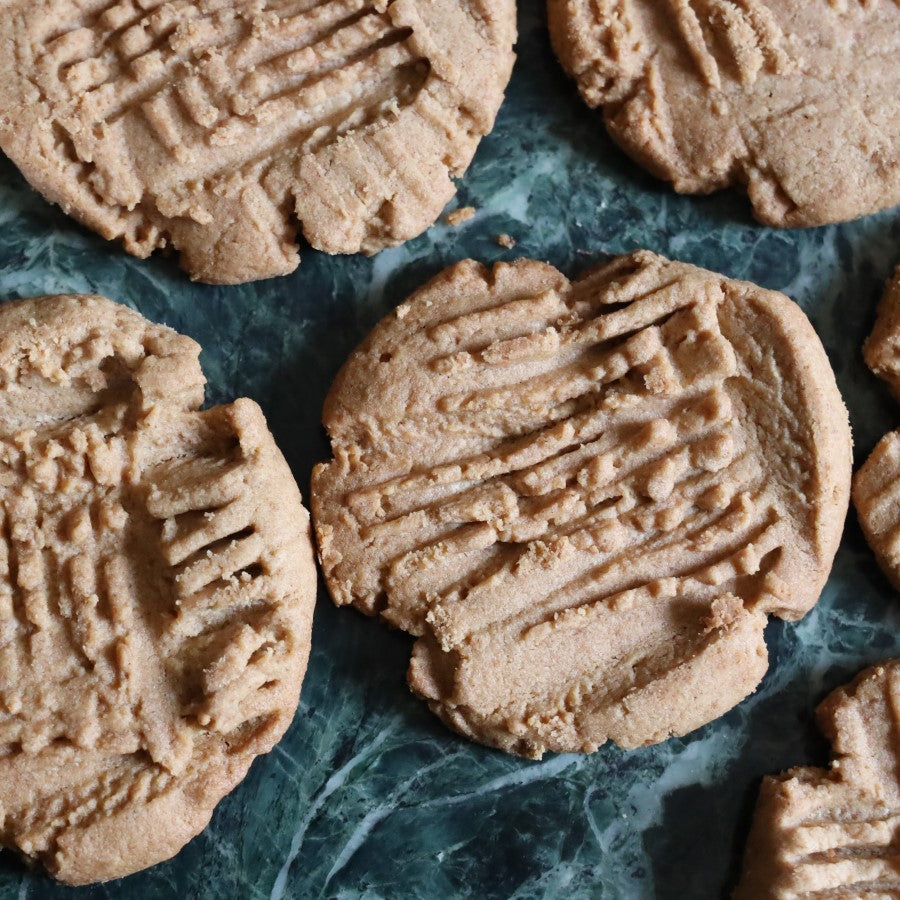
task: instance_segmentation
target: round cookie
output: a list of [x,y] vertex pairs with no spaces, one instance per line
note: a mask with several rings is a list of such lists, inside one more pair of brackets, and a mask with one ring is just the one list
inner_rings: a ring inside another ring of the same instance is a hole
[[298,231],[315,247],[330,253],[374,252],[417,236],[434,222],[455,191],[451,178],[464,173],[482,136],[490,131],[512,68],[515,33],[515,0],[83,0],[10,0],[0,7],[0,146],[41,194],[108,239],[120,239],[128,252],[144,258],[157,248],[172,245],[192,278],[215,283],[236,283],[290,273],[299,265]]
[[900,122],[896,99],[900,93],[900,62],[896,38],[900,30],[900,5],[893,0],[872,3],[781,0],[633,0],[548,0],[550,33],[556,53],[590,107],[601,107],[610,136],[636,161],[683,193],[706,193],[732,184],[746,187],[757,219],[768,225],[795,227],[843,221],[900,203]]
[[769,614],[796,620],[815,603],[831,566],[846,512],[851,467],[848,419],[822,346],[802,311],[784,296],[643,251],[611,261],[571,283],[552,266],[527,260],[487,268],[468,260],[445,270],[384,319],[343,366],[326,401],[323,417],[335,458],[314,471],[311,501],[321,563],[333,600],[381,617],[417,637],[409,671],[410,685],[449,726],[478,741],[521,755],[593,750],[609,739],[630,748],[690,731],[725,712],[754,690],[768,666],[763,631]]
[[862,672],[852,683],[837,689],[817,708],[820,727],[832,745],[834,760],[828,769],[801,767],[763,779],[745,858],[742,879],[734,895],[735,900],[783,899],[804,897],[889,898],[900,896],[900,875],[897,868],[896,832],[900,822],[900,796],[897,711],[900,706],[900,660],[889,660]]
[[293,718],[308,657],[316,579],[308,519],[295,483],[257,405],[247,399],[201,411],[204,383],[195,342],[99,296],[57,296],[0,305],[0,843],[44,864],[55,877],[73,885],[116,878],[169,858],[205,827],[218,801],[241,781],[254,758],[274,746]]
[[[900,429],[889,433],[880,441],[853,479],[853,500],[863,532],[881,567],[896,588],[900,591]],[[900,266],[888,284],[879,308],[875,326],[864,346],[864,359],[874,373],[886,381],[895,397],[900,401]]]

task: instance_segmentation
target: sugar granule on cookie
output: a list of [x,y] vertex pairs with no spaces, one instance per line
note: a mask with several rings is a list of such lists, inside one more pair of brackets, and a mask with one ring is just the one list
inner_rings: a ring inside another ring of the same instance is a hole
[[548,0],[549,28],[555,51],[589,107],[600,107],[610,136],[636,161],[683,193],[705,193],[731,185],[745,187],[758,220],[770,225],[793,227],[844,221],[900,203],[900,117],[897,113],[900,79],[897,36],[900,31],[900,4],[893,0],[872,3],[781,0],[674,0],[665,3],[652,0]]
[[160,247],[172,246],[191,277],[214,283],[238,283],[292,272],[299,263],[298,233],[327,253],[372,253],[415,237],[433,224],[456,191],[452,179],[465,173],[481,137],[491,130],[511,72],[515,34],[515,0],[335,0],[325,3],[153,0],[73,3],[68,0],[7,0],[0,9],[0,146],[38,191],[105,238],[120,240],[128,252],[144,258]]
[[725,712],[754,690],[768,666],[763,633],[769,614],[796,620],[815,603],[830,569],[846,514],[851,462],[848,420],[822,345],[800,308],[783,295],[640,251],[601,266],[572,282],[547,264],[526,260],[487,268],[466,260],[439,274],[382,321],[344,364],[322,413],[335,458],[314,470],[311,501],[321,563],[333,600],[379,616],[417,637],[409,670],[410,685],[447,724],[476,741],[530,757],[550,751],[592,751],[608,740],[633,748],[692,730]]
[[0,844],[18,851],[66,883],[81,884],[117,878],[169,858],[206,826],[218,801],[242,780],[254,758],[275,745],[293,718],[307,661],[316,584],[309,521],[296,485],[256,403],[246,399],[202,410],[204,380],[196,342],[99,296],[57,296],[0,305]]
[[791,900],[808,897],[861,898],[894,898],[900,896],[900,871],[897,864],[896,834],[900,823],[900,796],[897,711],[900,707],[900,660],[888,660],[864,671],[850,684],[835,690],[817,709],[820,727],[832,746],[834,759],[828,769],[801,767],[763,778],[747,848],[741,881],[734,895],[735,900]]

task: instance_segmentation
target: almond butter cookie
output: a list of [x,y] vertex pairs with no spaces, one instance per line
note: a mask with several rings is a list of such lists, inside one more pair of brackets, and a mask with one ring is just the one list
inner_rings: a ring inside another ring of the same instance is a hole
[[0,305],[0,843],[42,863],[59,880],[79,884],[120,877],[170,857],[205,827],[218,801],[241,781],[256,756],[269,750],[285,731],[296,709],[309,650],[316,580],[308,520],[296,485],[257,405],[247,399],[201,411],[204,383],[195,342],[99,296],[57,296]]
[[[853,481],[853,499],[862,529],[882,569],[897,589],[900,590],[900,429],[885,435],[856,474]],[[865,360],[874,373],[886,381],[895,397],[900,401],[900,266],[889,283],[879,308],[876,324],[864,347]]]
[[801,767],[763,779],[746,854],[743,875],[734,900],[787,900],[804,897],[861,898],[894,898],[900,896],[900,875],[897,864],[896,832],[900,824],[900,783],[898,779],[898,710],[900,706],[900,660],[890,660],[862,672],[853,682],[834,691],[817,709],[820,727],[832,745],[835,758],[828,769]]
[[779,0],[548,0],[550,31],[556,53],[590,107],[601,107],[610,136],[636,161],[683,193],[706,193],[732,184],[745,186],[758,219],[765,224],[792,227],[844,221],[900,203],[900,114],[897,99],[900,94],[900,3],[892,0],[871,3]]
[[527,260],[487,268],[468,260],[445,270],[384,319],[346,362],[328,396],[323,415],[335,458],[314,471],[311,503],[322,567],[334,602],[374,614],[416,636],[409,673],[409,684],[447,724],[476,741],[535,758],[545,751],[592,751],[609,739],[629,748],[683,734],[722,714],[754,690],[768,666],[763,634],[768,614],[797,620],[815,603],[832,565],[848,503],[851,462],[848,418],[822,345],[799,307],[782,295],[642,251],[619,258],[571,282],[550,265]]
[[0,5],[0,145],[36,189],[83,223],[141,257],[170,244],[193,279],[219,283],[235,283],[290,273],[299,263],[298,231],[315,247],[330,253],[374,252],[417,236],[434,222],[455,191],[451,178],[464,173],[482,136],[490,131],[512,68],[515,33],[515,0],[42,0],[10,0]]

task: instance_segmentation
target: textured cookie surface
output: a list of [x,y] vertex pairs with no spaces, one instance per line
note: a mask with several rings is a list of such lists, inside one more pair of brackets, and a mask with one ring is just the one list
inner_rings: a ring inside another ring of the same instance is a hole
[[204,385],[196,343],[100,297],[63,295],[0,305],[0,842],[42,862],[59,879],[76,884],[119,877],[169,857],[206,826],[215,804],[242,779],[254,757],[272,747],[293,718],[308,655],[316,579],[307,517],[299,492],[256,404],[246,399],[200,412]]
[[742,879],[734,900],[793,900],[797,898],[838,898],[842,900],[892,900],[900,895],[900,869],[896,836],[900,825],[900,783],[898,779],[898,717],[900,713],[900,660],[891,660],[863,672],[850,684],[836,690],[817,709],[821,729],[832,744],[835,760],[828,769],[799,768],[763,780],[746,854]]
[[781,226],[802,226],[847,220],[900,202],[900,4],[895,0],[808,0],[548,0],[551,36],[558,56],[591,107],[601,106],[610,135],[637,161],[682,192],[706,192],[732,184],[746,185],[756,216],[764,223]]
[[544,751],[591,751],[609,738],[628,748],[689,731],[726,711],[753,690],[768,666],[763,635],[767,613],[797,619],[814,604],[831,565],[846,510],[851,472],[848,421],[823,349],[801,310],[784,296],[639,251],[571,282],[551,266],[526,260],[488,270],[469,260],[444,271],[379,324],[339,373],[323,412],[335,458],[314,471],[312,502],[320,556],[333,600],[375,614],[418,637],[409,672],[410,684],[448,724],[478,741],[536,757]]
[[864,346],[864,357],[867,364],[873,372],[887,382],[896,398],[900,401],[900,265],[886,286],[884,297],[880,304],[874,328]]
[[513,64],[514,0],[6,0],[0,8],[0,145],[35,187],[70,214],[140,257],[171,244],[193,278],[229,284],[291,272],[298,266],[297,231],[314,246],[331,253],[372,252],[414,237],[430,226],[455,191],[450,178],[466,170],[480,137],[491,129]]
[[[884,572],[896,587],[900,590],[900,430],[886,434],[853,478],[853,499],[862,529]],[[864,347],[865,360],[874,373],[886,381],[895,397],[900,401],[900,266],[888,284],[878,312],[875,326]]]

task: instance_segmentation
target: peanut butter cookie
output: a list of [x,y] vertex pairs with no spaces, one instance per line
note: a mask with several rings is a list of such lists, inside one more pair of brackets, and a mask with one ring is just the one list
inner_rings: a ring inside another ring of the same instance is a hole
[[[887,434],[877,445],[867,460],[853,478],[853,499],[862,529],[882,569],[895,586],[900,590],[900,429]],[[886,381],[895,397],[900,401],[900,266],[888,284],[880,306],[875,326],[864,347],[865,360],[874,373]]]
[[35,188],[80,221],[141,257],[170,244],[193,279],[231,284],[289,273],[299,265],[298,230],[315,247],[330,253],[374,252],[416,236],[432,224],[455,191],[451,178],[464,173],[482,136],[491,130],[513,63],[515,0],[9,0],[0,5],[0,145]]
[[745,185],[758,220],[776,226],[806,226],[847,220],[900,203],[900,44],[900,4],[894,0],[828,2],[821,0],[548,0],[550,32],[558,56],[590,107],[601,107],[608,132],[635,160],[683,193],[705,193],[730,185]]
[[99,296],[58,296],[0,305],[0,843],[44,864],[57,879],[76,884],[117,878],[168,858],[205,827],[217,802],[240,782],[254,758],[274,746],[294,716],[308,655],[316,579],[308,523],[296,485],[256,404],[247,399],[201,411],[204,383],[195,342]]
[[467,260],[444,271],[381,322],[344,365],[328,397],[323,415],[335,458],[313,471],[312,507],[321,561],[331,596],[417,636],[409,671],[410,685],[448,725],[478,741],[529,757],[551,751],[592,751],[609,739],[629,748],[683,734],[722,714],[752,692],[768,667],[763,632],[769,614],[798,619],[815,603],[833,562],[847,506],[851,464],[848,419],[823,348],[803,312],[785,296],[643,251],[617,259],[571,282],[549,265],[527,260],[487,268]]
[[820,727],[832,745],[835,758],[828,769],[800,767],[763,780],[747,850],[742,878],[734,900],[791,900],[803,897],[831,897],[850,900],[900,897],[896,836],[900,821],[900,784],[898,778],[898,713],[900,706],[900,660],[890,660],[862,672],[853,682],[834,691],[817,709]]

